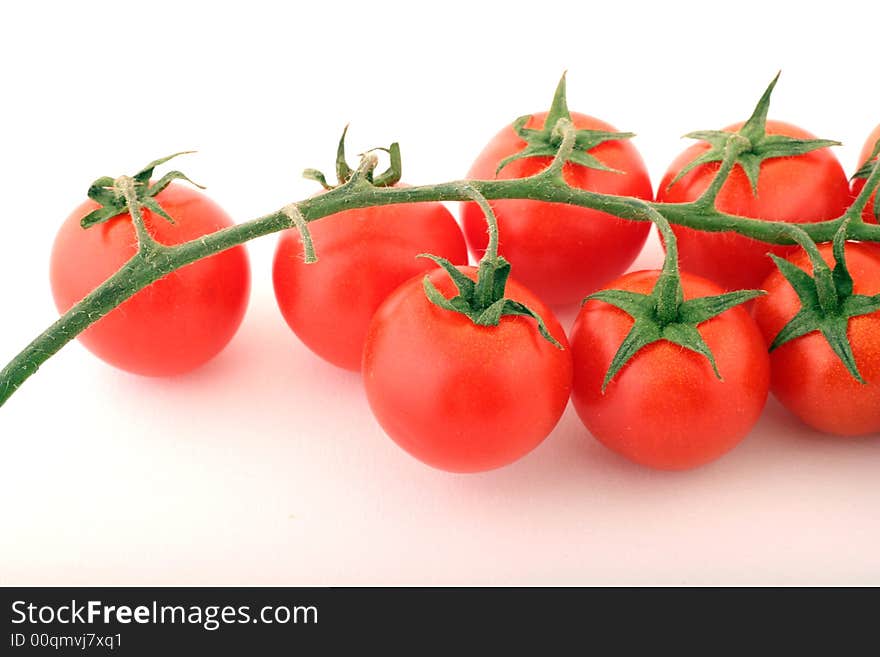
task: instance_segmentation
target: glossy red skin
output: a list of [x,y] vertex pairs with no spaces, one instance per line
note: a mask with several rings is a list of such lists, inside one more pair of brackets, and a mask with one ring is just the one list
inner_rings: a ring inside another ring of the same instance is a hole
[[455,264],[467,264],[467,252],[462,232],[451,213],[441,203],[415,203],[349,210],[323,218],[309,225],[318,259],[317,263],[305,265],[302,242],[298,231],[290,230],[282,234],[274,259],[273,276],[276,299],[286,322],[307,347],[326,361],[352,371],[360,370],[364,341],[371,318],[384,299],[405,281],[436,266],[431,260],[416,257],[424,252],[446,258]]
[[[363,369],[364,383],[371,408],[386,433],[411,455],[435,468],[455,472],[477,472],[501,467],[522,457],[543,441],[560,419],[569,398],[572,374],[571,357],[564,331],[550,310],[525,288],[511,280],[507,286],[507,296],[526,304],[543,317],[552,335],[566,348],[561,351],[539,335],[534,319],[523,317],[503,317],[498,326],[482,328],[461,314],[439,308],[427,300],[422,285],[422,275],[399,287],[381,306],[372,320],[364,348]],[[437,268],[429,276],[444,296],[451,297],[457,293],[447,274]],[[471,278],[475,278],[475,268],[461,267]]]
[[[795,223],[810,223],[836,218],[842,214],[852,199],[846,174],[831,149],[824,148],[796,157],[767,159],[762,163],[758,180],[758,196],[753,195],[749,181],[740,167],[736,166],[717,197],[716,207],[723,212],[757,219]],[[727,290],[758,288],[775,266],[766,253],[771,252],[785,258],[799,247],[773,246],[733,233],[709,233],[678,226],[672,226],[677,238],[681,269],[713,280]],[[721,164],[713,163],[698,166],[669,188],[670,183],[682,168],[708,148],[708,144],[701,142],[691,146],[675,159],[661,181],[657,196],[657,201],[675,203],[694,201],[710,184]],[[803,139],[816,138],[811,134],[791,124],[778,121],[767,121],[767,134],[780,134]],[[740,128],[742,123],[724,128],[730,131]]]
[[[818,331],[795,339],[774,350],[770,355],[771,371],[771,391],[784,406],[808,425],[822,432],[846,436],[862,435],[880,431],[880,312],[851,318],[848,325],[848,335],[859,370],[867,384],[861,384],[852,377]],[[764,282],[768,295],[755,301],[753,315],[768,345],[801,307],[797,294],[777,270]],[[880,293],[880,247],[864,243],[847,243],[846,248],[847,265],[854,280],[854,293],[868,295]],[[808,258],[804,252],[789,259],[804,271],[811,271]],[[823,243],[819,248],[824,260],[833,264],[832,246]]]
[[[80,334],[79,339],[89,350],[108,363],[129,372],[151,376],[170,376],[193,370],[217,355],[233,337],[243,318],[249,297],[250,277],[248,258],[244,247],[239,246],[181,268],[139,292]],[[135,254],[137,241],[130,215],[126,214],[83,230],[79,220],[99,206],[89,199],[75,209],[62,225],[54,243],[50,266],[51,285],[57,308],[62,314],[113,274]],[[175,245],[233,225],[233,221],[216,203],[200,192],[182,185],[171,184],[155,198],[175,221],[174,225],[145,209],[143,215],[148,232],[161,244]]]
[[[498,218],[500,240],[499,253],[511,262],[514,276],[549,305],[575,304],[630,266],[643,247],[650,228],[647,222],[626,221],[598,211],[562,204],[513,199],[490,202]],[[651,183],[642,158],[630,140],[604,142],[590,151],[601,163],[625,173],[611,173],[568,163],[563,168],[564,179],[573,187],[609,194],[633,196],[648,200],[653,198]],[[524,148],[525,144],[510,125],[496,134],[475,161],[468,174],[472,179],[495,179],[498,162]],[[468,245],[478,259],[488,244],[486,220],[476,203],[463,204],[463,224]],[[513,161],[497,174],[497,179],[512,179],[530,176],[546,168],[553,158],[535,157]],[[571,113],[575,128],[615,131],[609,124],[579,113]],[[534,115],[525,127],[542,128],[546,116],[545,112]]]
[[[591,300],[581,308],[571,335],[574,369],[573,401],[579,416],[589,431],[606,446],[637,464],[663,470],[681,470],[696,467],[716,459],[737,445],[749,432],[759,418],[768,394],[769,364],[762,336],[746,311],[738,306],[698,326],[699,331],[712,351],[724,380],[718,380],[706,358],[667,341],[653,343],[640,350],[618,373],[602,395],[601,385],[613,357],[634,322],[628,314],[606,303]],[[655,271],[640,271],[628,274],[609,284],[608,288],[647,293],[652,290],[659,273]],[[719,294],[722,290],[710,281],[688,274],[681,274],[685,299]]]
[[[868,159],[872,153],[877,141],[880,140],[880,124],[871,132],[861,151],[857,165],[859,169]],[[871,197],[863,212],[863,217],[864,221],[872,223],[878,223],[874,214],[876,191]],[[852,183],[852,192],[854,197],[858,195],[865,186],[866,179],[862,178],[855,178]]]

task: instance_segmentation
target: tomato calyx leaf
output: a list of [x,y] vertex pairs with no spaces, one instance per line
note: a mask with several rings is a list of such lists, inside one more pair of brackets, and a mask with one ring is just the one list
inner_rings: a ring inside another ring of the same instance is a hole
[[659,310],[660,300],[660,279],[650,294],[642,294],[616,289],[602,290],[586,297],[585,301],[600,301],[619,308],[633,318],[634,323],[615,354],[603,380],[602,389],[603,393],[622,368],[643,348],[655,342],[668,341],[705,357],[718,380],[723,380],[714,356],[699,331],[698,326],[732,308],[763,294],[762,290],[741,290],[718,295],[697,298],[679,302],[672,319],[661,319]]
[[423,280],[424,291],[429,301],[440,308],[465,315],[477,326],[497,326],[504,316],[525,316],[534,319],[541,336],[559,349],[564,348],[550,333],[542,317],[523,303],[504,297],[504,292],[510,271],[510,263],[500,255],[491,263],[484,260],[480,263],[477,282],[473,281],[447,259],[429,254],[421,254],[417,257],[425,257],[432,260],[447,272],[458,290],[458,294],[450,299],[444,296],[426,275]]
[[[878,139],[874,146],[871,153],[866,161],[856,172],[851,179],[868,179],[880,166],[880,139]],[[873,208],[873,213],[876,221],[880,224],[880,203],[875,202]],[[876,189],[871,193],[876,197]]]
[[880,155],[880,139],[877,140],[871,153],[868,158],[852,177],[851,179],[867,179],[873,171],[876,165],[878,167],[878,155]]
[[782,275],[796,292],[802,307],[773,339],[769,348],[771,352],[785,344],[805,335],[818,331],[822,334],[829,346],[855,380],[862,384],[866,383],[858,368],[848,336],[849,318],[870,314],[880,310],[880,294],[870,296],[853,293],[853,281],[846,264],[845,249],[847,229],[850,220],[844,220],[835,234],[833,242],[834,269],[824,261],[815,242],[801,229],[795,226],[791,227],[792,235],[809,256],[813,274],[806,272],[789,261],[773,254],[769,254]]
[[823,148],[842,145],[838,141],[822,139],[799,139],[781,135],[768,135],[765,131],[771,97],[781,73],[777,73],[758,102],[751,116],[738,131],[709,130],[697,131],[686,134],[684,138],[708,142],[710,148],[692,160],[679,171],[669,184],[670,188],[692,170],[701,165],[722,161],[725,156],[725,149],[731,135],[735,134],[747,139],[751,146],[740,151],[735,162],[740,166],[749,181],[753,194],[757,197],[760,168],[764,160],[774,158],[799,156]]
[[563,349],[562,345],[550,332],[541,316],[526,305],[505,296],[507,282],[511,271],[511,265],[503,256],[498,255],[498,235],[497,218],[485,197],[468,184],[463,191],[481,207],[487,220],[490,238],[485,254],[479,262],[475,282],[449,260],[430,254],[421,254],[417,256],[431,259],[446,271],[458,291],[456,296],[448,298],[441,293],[427,275],[423,280],[423,288],[429,301],[442,309],[463,314],[478,326],[497,326],[504,316],[524,316],[535,320],[540,335],[557,348]]
[[[566,75],[564,72],[557,87],[543,127],[539,129],[524,128],[533,115],[527,115],[517,118],[512,125],[514,132],[527,143],[523,150],[502,160],[496,170],[496,175],[505,167],[516,160],[532,157],[555,157],[562,143],[562,135],[555,129],[558,121],[563,118],[572,121],[566,98]],[[605,142],[633,138],[635,133],[625,132],[613,132],[600,130],[582,129],[576,130],[574,148],[565,160],[588,168],[617,173],[623,173],[606,165],[588,151]]]
[[[346,125],[343,131],[337,146],[335,169],[337,180],[337,185],[331,185],[322,171],[310,168],[304,170],[302,174],[304,178],[318,182],[326,190],[332,190],[358,179],[358,174],[361,168],[354,169],[349,166],[346,159],[345,141],[349,125]],[[362,159],[369,153],[375,151],[383,151],[389,156],[389,167],[379,175],[375,175],[373,166],[363,169],[363,179],[372,186],[379,187],[393,186],[400,181],[402,173],[402,161],[399,143],[394,141],[388,148],[380,147],[372,149],[359,155]]]
[[601,290],[586,297],[583,302],[598,301],[614,306],[632,317],[633,325],[613,357],[603,380],[601,391],[604,395],[607,388],[624,366],[645,347],[656,342],[667,341],[705,357],[717,378],[724,381],[714,356],[698,329],[699,325],[738,305],[764,294],[763,290],[742,290],[685,300],[679,271],[676,239],[666,219],[655,210],[646,207],[648,217],[657,225],[666,245],[666,255],[663,266],[650,294],[644,294],[626,290],[610,289]]
[[[194,182],[180,171],[174,170],[167,173],[151,184],[150,181],[156,168],[172,159],[181,155],[193,153],[195,151],[183,151],[150,162],[133,176],[135,194],[138,205],[162,217],[173,224],[174,220],[161,206],[154,197],[176,180],[183,180],[201,189],[205,188]],[[115,217],[130,212],[129,203],[117,187],[117,179],[105,176],[94,181],[89,188],[87,194],[89,198],[98,203],[101,207],[87,214],[81,221],[81,227],[87,228],[110,220]]]

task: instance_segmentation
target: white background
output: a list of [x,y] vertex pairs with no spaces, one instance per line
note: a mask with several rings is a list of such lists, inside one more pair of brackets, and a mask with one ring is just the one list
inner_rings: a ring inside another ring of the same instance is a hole
[[[643,470],[608,452],[587,435],[570,408],[553,435],[531,455],[505,470],[460,477],[428,469],[386,439],[370,414],[357,376],[324,364],[298,343],[275,309],[270,277],[274,235],[251,244],[254,294],[243,327],[223,355],[193,374],[166,381],[137,378],[107,367],[74,342],[46,364],[0,411],[0,584],[880,583],[880,438],[841,441],[804,430],[772,400],[757,429],[737,450],[713,465],[679,475]],[[351,120],[350,152],[400,140],[410,184],[459,178],[490,136],[520,114],[546,109],[560,73],[569,69],[569,106],[635,132],[655,183],[683,144],[678,135],[743,119],[778,68],[784,71],[770,114],[846,144],[837,151],[849,172],[880,110],[875,68],[878,4],[834,2],[781,10],[771,3],[663,3],[503,3],[356,3],[184,3],[154,1],[147,3],[5,3],[0,11],[0,175],[3,187],[0,248],[0,361],[5,362],[55,318],[46,272],[54,232],[96,176],[129,173],[155,157],[194,147],[201,153],[178,163],[238,220],[255,217],[314,191],[299,175],[304,167],[330,168],[339,130]],[[638,266],[660,263],[654,242]]]

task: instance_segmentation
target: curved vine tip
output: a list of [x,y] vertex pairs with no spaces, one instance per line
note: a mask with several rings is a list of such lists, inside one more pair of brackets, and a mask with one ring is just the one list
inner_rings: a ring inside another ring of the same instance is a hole
[[424,276],[423,285],[428,300],[442,309],[463,314],[475,324],[481,326],[497,326],[504,316],[525,316],[534,319],[542,337],[559,349],[563,349],[563,345],[551,335],[543,319],[539,314],[524,304],[505,297],[506,285],[511,269],[510,262],[497,254],[498,242],[497,220],[486,198],[472,187],[467,186],[465,192],[472,200],[479,204],[485,215],[489,226],[490,241],[485,253],[479,263],[476,282],[472,280],[447,259],[429,254],[419,254],[432,260],[446,271],[458,290],[458,295],[452,298],[445,297],[431,281],[429,276]]
[[174,224],[173,218],[160,206],[155,197],[175,180],[183,180],[201,189],[206,189],[201,185],[197,184],[180,171],[174,170],[167,173],[154,183],[150,183],[155,168],[178,156],[192,153],[196,151],[183,151],[152,161],[132,176],[123,176],[115,178],[105,176],[97,179],[90,186],[87,193],[88,197],[98,203],[101,207],[86,215],[81,221],[81,225],[84,229],[107,221],[130,211],[131,194],[123,194],[117,183],[121,178],[132,180],[134,185],[134,199],[139,207],[145,208]]
[[849,221],[844,220],[833,238],[834,269],[825,262],[815,242],[799,227],[791,225],[792,236],[809,256],[812,269],[811,275],[790,262],[773,254],[769,254],[784,277],[796,292],[801,303],[801,309],[776,335],[770,346],[770,352],[801,336],[817,331],[821,333],[832,350],[855,380],[862,384],[866,383],[858,368],[847,333],[850,318],[872,313],[880,309],[880,295],[867,296],[853,293],[853,280],[846,265],[845,246]]
[[[395,141],[387,148],[379,147],[360,154],[362,164],[356,169],[351,169],[346,160],[345,141],[350,124],[346,124],[337,146],[335,165],[337,184],[333,185],[327,182],[326,176],[319,170],[311,168],[305,169],[302,174],[304,178],[318,182],[326,190],[332,190],[353,181],[359,180],[358,171],[363,173],[362,178],[371,185],[377,187],[386,187],[394,185],[401,180],[402,170],[402,161],[399,144]],[[389,168],[377,176],[374,176],[375,163],[372,167],[363,167],[364,158],[374,151],[383,151],[389,155]]]
[[650,294],[642,294],[624,290],[602,290],[588,296],[584,301],[595,300],[613,305],[631,316],[635,322],[614,356],[604,378],[601,390],[603,394],[616,375],[640,350],[652,343],[665,340],[701,355],[707,359],[718,379],[723,380],[713,354],[698,330],[698,325],[713,318],[730,309],[765,293],[761,290],[741,290],[717,295],[684,300],[678,261],[676,238],[668,222],[659,212],[646,205],[645,214],[657,226],[666,246],[666,254],[661,272]]
[[736,160],[749,180],[753,194],[757,195],[760,166],[763,161],[770,158],[789,157],[803,154],[822,148],[841,145],[838,141],[822,139],[798,139],[782,135],[767,135],[766,126],[771,96],[782,72],[778,72],[759,100],[750,117],[738,131],[707,130],[688,133],[685,138],[708,142],[711,147],[683,167],[669,184],[669,188],[695,168],[703,164],[723,161],[730,135],[735,134],[747,139],[750,145],[739,153]]
[[[538,130],[525,127],[533,115],[522,116],[515,120],[512,126],[517,135],[527,143],[521,151],[502,160],[496,170],[496,175],[509,164],[517,160],[530,157],[555,157],[562,143],[562,136],[556,128],[560,119],[572,120],[566,97],[566,75],[564,72],[555,91],[553,99],[542,128]],[[623,173],[605,165],[588,151],[607,141],[628,139],[634,137],[635,133],[582,129],[575,132],[574,147],[564,160],[590,168],[617,173]]]

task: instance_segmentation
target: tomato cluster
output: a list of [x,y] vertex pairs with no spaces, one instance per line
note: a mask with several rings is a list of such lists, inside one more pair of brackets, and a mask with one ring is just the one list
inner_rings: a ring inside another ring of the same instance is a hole
[[[319,263],[306,265],[305,234],[292,228],[281,235],[272,271],[278,306],[288,325],[311,350],[331,364],[361,372],[371,408],[388,435],[410,454],[434,467],[456,472],[484,471],[511,463],[538,446],[553,431],[571,397],[579,419],[597,440],[635,463],[661,469],[695,468],[733,449],[758,421],[769,391],[807,424],[826,433],[853,435],[880,431],[880,246],[847,242],[842,231],[834,244],[774,247],[735,233],[671,226],[652,216],[660,229],[668,255],[663,270],[625,273],[642,249],[652,223],[626,220],[596,210],[536,200],[502,199],[486,203],[477,193],[462,205],[461,229],[450,211],[438,201],[350,209],[318,221],[310,228]],[[749,121],[706,133],[671,164],[656,193],[656,203],[697,204],[717,176],[733,133],[749,140],[712,202],[718,212],[794,225],[841,218],[865,184],[864,175],[851,183],[827,143],[797,127],[765,117],[770,89]],[[192,264],[154,283],[85,330],[81,343],[110,364],[143,375],[174,375],[199,367],[230,342],[244,315],[249,292],[248,256],[241,245]],[[470,168],[469,179],[518,179],[542,174],[560,150],[559,119],[570,120],[574,147],[561,166],[561,177],[572,188],[654,202],[655,195],[640,155],[626,133],[587,115],[567,111],[562,80],[550,111],[525,117],[495,134]],[[72,213],[60,229],[51,258],[51,283],[58,309],[63,313],[103,282],[139,250],[133,217],[125,211],[83,231],[82,222],[101,207],[91,199]],[[167,183],[143,209],[143,226],[159,246],[183,243],[233,224],[204,193]],[[586,299],[567,338],[553,310]],[[876,158],[880,125],[866,142],[860,166]],[[876,222],[873,199],[864,205],[864,221]],[[468,266],[468,247],[479,267]]]

